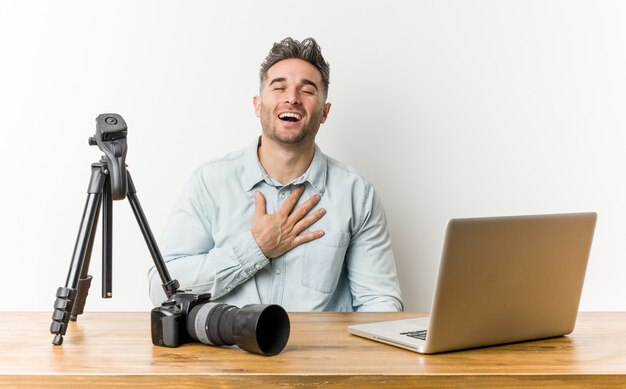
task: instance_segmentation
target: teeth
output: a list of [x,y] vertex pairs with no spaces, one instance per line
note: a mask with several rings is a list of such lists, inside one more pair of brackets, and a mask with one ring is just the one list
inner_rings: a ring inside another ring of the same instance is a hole
[[292,118],[299,120],[301,119],[301,115],[297,113],[293,112],[284,112],[279,115],[279,119]]

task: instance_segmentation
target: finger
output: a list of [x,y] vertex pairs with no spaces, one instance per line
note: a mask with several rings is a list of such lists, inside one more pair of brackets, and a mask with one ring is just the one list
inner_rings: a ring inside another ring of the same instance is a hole
[[266,201],[262,193],[259,192],[255,192],[255,217],[260,217],[266,214]]
[[311,226],[320,219],[326,214],[326,209],[321,208],[303,218],[295,224],[294,229],[295,234],[299,234]]
[[322,230],[319,230],[311,232],[305,234],[299,235],[294,239],[292,248],[302,244],[305,243],[309,242],[313,240],[318,239],[324,235],[324,231]]
[[279,209],[279,211],[289,215],[292,211],[296,205],[298,201],[304,192],[304,186],[302,185],[294,189],[291,193],[287,198]]
[[295,225],[299,220],[303,219],[320,200],[322,198],[317,194],[312,196],[305,202],[293,211],[289,218],[290,222]]

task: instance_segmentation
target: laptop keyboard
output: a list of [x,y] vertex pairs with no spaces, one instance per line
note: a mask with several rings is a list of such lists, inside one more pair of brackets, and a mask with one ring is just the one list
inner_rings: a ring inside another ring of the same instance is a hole
[[427,330],[420,330],[416,331],[411,331],[399,333],[402,335],[408,336],[414,338],[422,340],[426,340]]

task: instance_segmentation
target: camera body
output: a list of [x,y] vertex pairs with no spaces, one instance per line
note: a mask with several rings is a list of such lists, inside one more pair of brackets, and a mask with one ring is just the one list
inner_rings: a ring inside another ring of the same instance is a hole
[[153,309],[151,313],[151,325],[152,343],[159,346],[174,347],[193,341],[189,335],[187,329],[187,319],[192,308],[198,305],[210,302],[211,293],[199,294],[180,292],[174,295],[160,306]]

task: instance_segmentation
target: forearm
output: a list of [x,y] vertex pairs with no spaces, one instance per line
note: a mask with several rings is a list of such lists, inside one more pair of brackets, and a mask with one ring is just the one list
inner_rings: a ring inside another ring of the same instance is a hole
[[[211,293],[214,299],[224,296],[251,277],[259,270],[266,266],[269,262],[259,249],[250,232],[245,232],[240,234],[232,241],[222,247],[214,247],[206,253],[196,254],[186,253],[182,250],[175,250],[166,255],[167,266],[172,278],[178,280],[182,289],[188,289],[195,293]],[[165,298],[165,294],[161,285],[161,281],[154,267],[149,273],[150,297],[154,305],[160,305]]]

